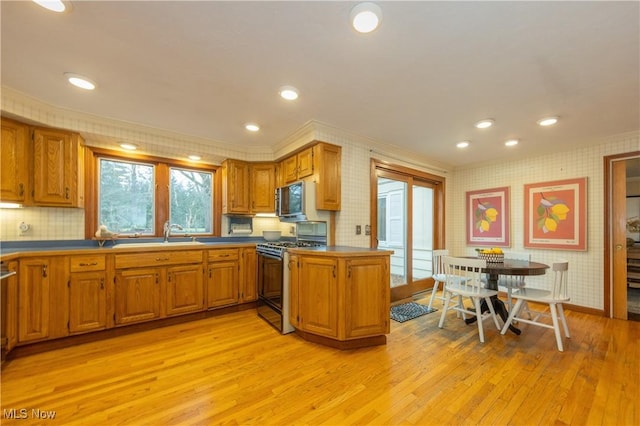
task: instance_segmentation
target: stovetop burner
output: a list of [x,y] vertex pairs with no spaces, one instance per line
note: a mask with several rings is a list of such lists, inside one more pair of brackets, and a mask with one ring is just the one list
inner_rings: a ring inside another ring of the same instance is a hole
[[264,253],[273,255],[281,257],[287,248],[310,247],[321,247],[326,246],[326,242],[310,241],[279,241],[275,242],[271,242],[257,243],[256,248],[258,253]]

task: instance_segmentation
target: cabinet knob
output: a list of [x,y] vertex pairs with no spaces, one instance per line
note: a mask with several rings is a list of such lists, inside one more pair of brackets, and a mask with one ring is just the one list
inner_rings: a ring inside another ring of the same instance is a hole
[[18,190],[19,196],[23,196],[24,194],[24,185],[25,184],[21,183],[19,185],[19,192]]

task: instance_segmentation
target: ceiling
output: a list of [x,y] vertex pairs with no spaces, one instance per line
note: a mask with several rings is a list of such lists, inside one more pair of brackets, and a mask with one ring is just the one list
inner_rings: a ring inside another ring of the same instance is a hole
[[[357,34],[348,24],[349,13],[355,2],[327,1],[282,2],[74,1],[70,11],[58,15],[27,1],[1,1],[2,85],[57,107],[203,138],[214,144],[230,144],[248,150],[275,146],[312,120],[455,167],[534,156],[601,143],[604,137],[640,130],[640,2],[377,2],[383,10],[382,26],[370,34]],[[84,92],[67,84],[63,72],[81,73],[98,83],[95,92]],[[300,99],[289,103],[276,95],[282,85],[292,85],[300,90]],[[557,126],[540,128],[535,121],[550,114],[561,117]],[[475,121],[493,117],[495,126],[482,130],[474,128]],[[258,122],[262,131],[252,134],[242,127],[247,122]],[[520,138],[520,145],[506,149],[504,142],[508,138]],[[460,140],[471,140],[471,146],[463,151],[454,146]]]

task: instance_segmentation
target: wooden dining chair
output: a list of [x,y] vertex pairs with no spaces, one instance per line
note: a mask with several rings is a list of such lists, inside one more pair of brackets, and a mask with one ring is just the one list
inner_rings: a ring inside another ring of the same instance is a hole
[[[562,260],[553,263],[552,267],[553,279],[552,285],[550,290],[541,289],[526,287],[514,291],[513,296],[517,301],[502,329],[500,334],[505,334],[509,326],[515,321],[542,327],[553,329],[555,334],[557,346],[559,351],[563,351],[563,343],[559,323],[561,322],[564,330],[565,336],[570,339],[570,335],[563,309],[563,303],[570,301],[568,294],[568,261]],[[520,315],[526,302],[533,302],[548,305],[550,311],[536,311],[529,309],[530,318],[524,318]],[[551,317],[551,324],[540,320]]]
[[[444,255],[443,261],[445,276],[444,288],[445,300],[438,328],[443,328],[446,315],[448,310],[454,310],[462,314],[464,320],[467,315],[476,316],[480,341],[484,342],[483,320],[492,317],[498,331],[500,326],[490,297],[497,297],[498,291],[484,288],[481,280],[483,268],[486,268],[486,260],[482,259],[458,258]],[[462,297],[469,298],[473,303],[473,310],[465,308],[462,302]],[[482,314],[481,305],[483,301],[488,305],[489,314]]]

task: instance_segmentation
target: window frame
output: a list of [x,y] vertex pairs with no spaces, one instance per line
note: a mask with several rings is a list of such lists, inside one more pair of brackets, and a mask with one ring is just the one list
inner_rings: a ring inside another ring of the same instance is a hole
[[107,149],[92,147],[88,147],[85,151],[84,190],[85,224],[85,238],[92,239],[99,225],[98,220],[99,215],[98,198],[99,179],[98,172],[100,159],[104,158],[116,161],[139,162],[152,164],[156,167],[155,182],[156,188],[154,194],[155,217],[154,226],[154,233],[144,237],[154,238],[163,236],[163,224],[169,219],[170,209],[170,197],[169,188],[171,167],[213,173],[212,222],[212,234],[197,234],[204,237],[221,235],[222,204],[222,188],[220,166],[205,164],[196,164],[186,161],[133,153],[125,153]]

